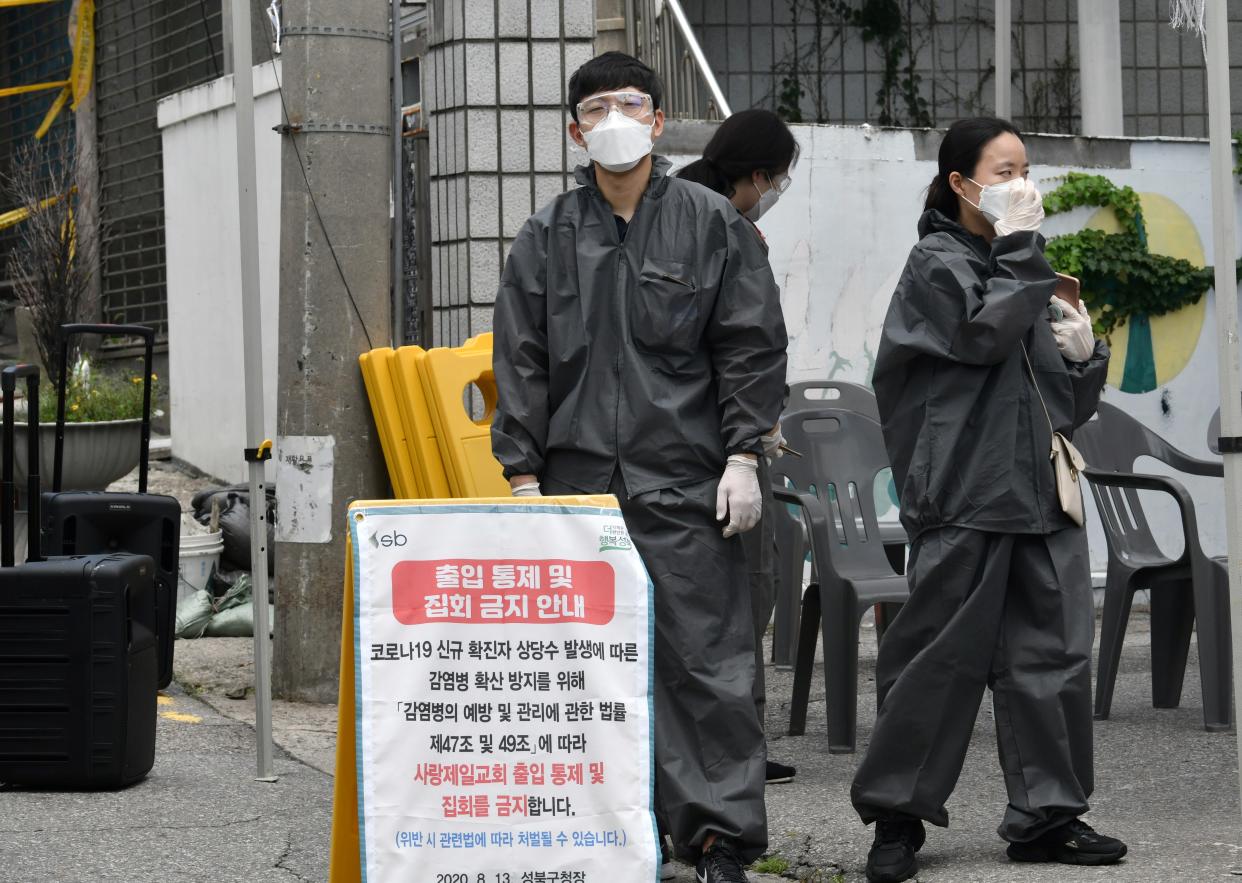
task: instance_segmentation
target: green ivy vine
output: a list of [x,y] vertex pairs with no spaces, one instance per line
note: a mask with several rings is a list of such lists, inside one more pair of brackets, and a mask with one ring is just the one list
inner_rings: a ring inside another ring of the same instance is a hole
[[1052,215],[1080,207],[1111,207],[1122,230],[1112,234],[1090,228],[1056,237],[1047,242],[1046,256],[1055,270],[1081,279],[1082,298],[1094,309],[1096,332],[1108,339],[1119,325],[1135,317],[1154,317],[1169,314],[1199,301],[1213,283],[1213,269],[1197,266],[1186,260],[1150,253],[1139,195],[1130,187],[1118,187],[1103,176],[1070,172],[1059,187],[1044,196],[1045,214]]

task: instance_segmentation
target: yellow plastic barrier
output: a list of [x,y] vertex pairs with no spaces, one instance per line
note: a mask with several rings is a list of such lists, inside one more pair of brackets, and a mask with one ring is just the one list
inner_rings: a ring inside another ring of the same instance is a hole
[[398,498],[424,498],[430,495],[418,480],[399,407],[398,391],[393,376],[396,370],[396,352],[385,346],[359,356],[359,362],[371,407],[394,492]]
[[436,438],[436,423],[425,390],[424,375],[427,352],[418,346],[406,346],[396,350],[392,376],[397,394],[398,412],[415,471],[425,492],[422,496],[430,498],[446,498],[454,495],[447,468]]
[[[459,349],[438,348],[427,351],[425,358],[424,387],[436,430],[436,436],[449,476],[450,488],[457,497],[501,497],[510,495],[509,485],[492,453],[490,426],[497,399],[497,393],[492,364],[492,335],[488,333],[469,340]],[[483,417],[476,421],[469,414],[463,401],[466,391],[473,383],[483,394],[485,410]]]
[[338,705],[338,725],[328,883],[360,883],[361,876],[356,764],[356,694],[354,656],[354,564],[352,540],[347,537],[341,642]]

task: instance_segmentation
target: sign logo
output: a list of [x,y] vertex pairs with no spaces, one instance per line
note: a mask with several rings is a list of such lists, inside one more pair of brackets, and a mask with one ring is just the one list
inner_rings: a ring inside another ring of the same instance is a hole
[[612,551],[630,551],[633,547],[624,525],[606,525],[599,539],[599,552]]

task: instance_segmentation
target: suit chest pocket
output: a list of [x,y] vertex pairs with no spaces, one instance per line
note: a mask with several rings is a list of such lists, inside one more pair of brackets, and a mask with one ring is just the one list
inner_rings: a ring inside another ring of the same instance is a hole
[[644,263],[632,296],[629,310],[630,334],[634,345],[640,350],[661,354],[686,355],[696,351],[701,337],[700,308],[700,293],[690,265],[680,262],[648,258]]

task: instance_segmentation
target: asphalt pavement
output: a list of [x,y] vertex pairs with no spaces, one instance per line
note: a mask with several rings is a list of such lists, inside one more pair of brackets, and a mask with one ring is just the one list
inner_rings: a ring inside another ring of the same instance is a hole
[[59,793],[18,790],[0,790],[0,881],[7,883],[249,883],[284,883],[326,880],[331,814],[331,777],[279,751],[275,760],[276,783],[256,782],[254,730],[221,713],[175,686],[161,698],[157,728],[157,758],[150,776],[124,791]]

